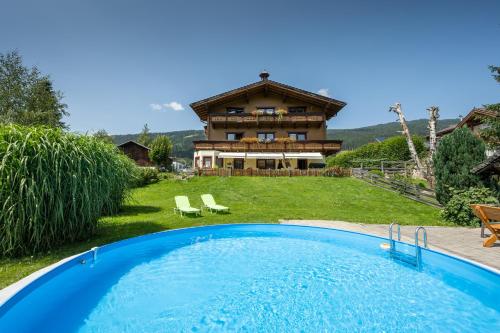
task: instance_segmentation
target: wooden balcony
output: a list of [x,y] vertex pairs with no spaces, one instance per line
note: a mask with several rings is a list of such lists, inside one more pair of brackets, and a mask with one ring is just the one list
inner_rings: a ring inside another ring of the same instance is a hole
[[223,141],[204,140],[200,141],[193,141],[195,150],[214,150],[226,152],[319,152],[325,155],[330,155],[339,151],[341,148],[342,141],[336,140],[320,140],[298,141],[287,143],[270,142],[268,143],[245,143],[237,141]]
[[319,127],[326,121],[325,114],[320,112],[309,112],[307,113],[287,114],[282,116],[281,118],[277,115],[265,115],[255,116],[249,113],[234,114],[218,113],[211,113],[209,119],[209,123],[213,128],[240,127],[308,127],[310,126]]

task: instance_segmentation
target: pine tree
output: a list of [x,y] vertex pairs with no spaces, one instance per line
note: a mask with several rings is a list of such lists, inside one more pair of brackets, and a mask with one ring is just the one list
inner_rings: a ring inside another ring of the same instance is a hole
[[452,133],[445,136],[440,141],[433,159],[436,184],[435,188],[437,200],[442,204],[446,204],[450,198],[450,187],[459,190],[483,186],[480,177],[470,172],[473,167],[485,159],[485,146],[483,142],[472,133],[467,127],[455,129]]
[[150,131],[147,124],[145,124],[138,138],[138,143],[147,147],[151,144],[152,140],[150,133]]

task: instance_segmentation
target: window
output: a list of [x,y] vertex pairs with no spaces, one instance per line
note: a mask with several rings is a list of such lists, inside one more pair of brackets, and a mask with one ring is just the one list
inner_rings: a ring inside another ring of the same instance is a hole
[[307,160],[305,159],[298,159],[297,161],[297,165],[298,169],[303,170],[307,169]]
[[217,158],[216,160],[216,164],[218,168],[223,168],[224,166],[224,159],[222,158]]
[[307,139],[307,133],[305,132],[289,132],[288,135],[292,140],[299,141],[306,141]]
[[203,157],[203,168],[212,168],[212,157],[208,157],[207,156]]
[[305,113],[306,111],[306,107],[302,107],[303,106],[299,107],[289,107],[288,110],[289,113]]
[[262,114],[267,115],[271,115],[275,114],[275,108],[273,107],[259,107],[258,106],[257,111],[262,112]]
[[244,159],[240,158],[237,158],[233,160],[234,169],[244,169]]
[[243,137],[243,133],[228,132],[227,134],[226,132],[226,137],[228,141],[238,141],[242,139]]
[[275,136],[274,132],[262,132],[257,134],[258,140],[261,142],[270,142],[274,141],[275,137]]
[[227,107],[226,110],[227,113],[230,114],[237,114],[242,113],[244,112],[244,108],[238,107]]
[[257,168],[260,169],[275,169],[275,160],[273,159],[258,159],[257,162]]

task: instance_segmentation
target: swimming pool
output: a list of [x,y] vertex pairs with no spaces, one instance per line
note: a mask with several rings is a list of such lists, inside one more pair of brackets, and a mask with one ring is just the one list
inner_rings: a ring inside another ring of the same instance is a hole
[[290,332],[294,331],[317,332],[327,331],[400,332],[438,331],[455,332],[500,331],[500,274],[461,260],[429,250],[422,250],[422,270],[390,258],[388,251],[379,248],[382,238],[338,230],[284,225],[244,225],[238,224],[183,229],[143,236],[100,247],[96,252],[86,252],[58,266],[26,286],[0,307],[0,332],[204,332],[209,331]]

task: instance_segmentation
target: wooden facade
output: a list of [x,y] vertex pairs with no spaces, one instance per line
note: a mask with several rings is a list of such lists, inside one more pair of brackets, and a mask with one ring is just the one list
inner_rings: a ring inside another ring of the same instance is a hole
[[[342,142],[338,140],[327,140],[327,121],[336,115],[346,104],[341,101],[306,91],[267,79],[270,74],[262,72],[260,81],[190,104],[192,108],[202,121],[206,122],[205,131],[208,140],[195,141],[194,163],[196,168],[209,168],[256,169],[268,168],[306,169],[312,164],[316,165],[327,156],[340,151]],[[285,153],[296,153],[292,157]]]
[[137,165],[142,166],[153,166],[149,158],[149,148],[134,141],[128,141],[116,146],[123,152],[123,153],[136,162]]
[[474,108],[464,117],[463,117],[457,125],[448,127],[436,133],[437,137],[440,138],[447,134],[448,134],[454,131],[454,129],[459,128],[466,126],[474,133],[478,136],[481,131],[484,117],[489,117],[491,118],[500,116],[496,111],[485,109],[487,108]]

